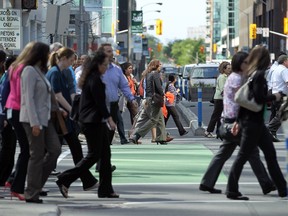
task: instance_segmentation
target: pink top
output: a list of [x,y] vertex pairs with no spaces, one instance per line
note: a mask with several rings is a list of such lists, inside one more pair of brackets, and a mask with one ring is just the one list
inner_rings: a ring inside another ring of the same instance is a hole
[[10,88],[10,92],[8,97],[6,103],[5,107],[9,109],[9,108],[15,110],[20,110],[21,100],[21,85],[20,87],[21,79],[21,73],[25,65],[21,64],[19,66],[14,69],[12,75],[11,73],[11,69],[9,70]]

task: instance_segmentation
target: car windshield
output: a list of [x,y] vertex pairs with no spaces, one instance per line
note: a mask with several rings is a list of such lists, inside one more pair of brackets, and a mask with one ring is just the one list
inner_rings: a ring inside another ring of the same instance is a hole
[[191,78],[217,78],[218,74],[218,67],[195,67],[197,68],[193,68],[193,70],[191,74]]
[[163,69],[164,73],[176,73],[177,72],[177,68],[173,67],[164,67]]
[[190,67],[185,67],[184,75],[189,76],[187,75],[191,74],[191,72],[193,68],[192,66]]

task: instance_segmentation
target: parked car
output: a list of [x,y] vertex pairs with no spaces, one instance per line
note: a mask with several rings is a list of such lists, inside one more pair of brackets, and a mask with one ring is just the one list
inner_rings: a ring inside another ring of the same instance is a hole
[[189,100],[193,101],[197,101],[198,97],[198,87],[201,86],[202,88],[202,100],[205,101],[210,101],[213,97],[216,85],[216,81],[219,74],[219,69],[218,71],[219,64],[211,63],[207,64],[199,64],[194,66],[190,74],[189,81]]
[[191,87],[197,87],[200,85],[208,87],[208,86],[213,87],[217,86],[216,85],[216,80],[219,74],[218,68],[219,66],[218,64],[214,64],[210,63],[212,64],[199,64],[194,66],[191,71],[189,78],[189,82]]
[[196,64],[188,64],[183,67],[183,68],[181,84],[181,90],[180,88],[183,97],[188,100],[189,100],[189,86],[188,79],[190,75],[193,68]]

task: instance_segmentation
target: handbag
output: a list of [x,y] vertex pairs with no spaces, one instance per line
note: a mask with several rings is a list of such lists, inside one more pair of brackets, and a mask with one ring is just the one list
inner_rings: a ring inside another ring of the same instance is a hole
[[218,129],[218,133],[217,134],[219,138],[223,140],[223,139],[232,142],[240,142],[241,135],[240,130],[236,136],[234,136],[231,131],[231,130],[234,124],[234,121],[227,121],[223,120],[221,123],[221,124]]
[[250,90],[250,85],[253,79],[255,72],[254,72],[251,77],[249,77],[247,81],[239,88],[234,97],[235,102],[239,104],[240,106],[245,108],[249,110],[254,112],[258,112],[262,110],[263,106],[263,104],[259,104],[256,102],[254,97],[251,91]]
[[154,93],[152,97],[152,104],[156,106],[157,107],[163,107],[164,103],[163,95],[162,97],[160,94]]
[[72,103],[72,107],[71,111],[70,116],[71,119],[77,122],[79,121],[79,117],[80,105],[80,99],[81,95],[77,94],[77,96],[76,94]]

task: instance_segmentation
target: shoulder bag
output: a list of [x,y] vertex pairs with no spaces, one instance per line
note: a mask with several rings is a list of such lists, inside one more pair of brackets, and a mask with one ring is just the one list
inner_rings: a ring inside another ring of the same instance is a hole
[[159,107],[163,107],[164,103],[164,97],[159,94],[158,95],[155,91],[155,83],[153,78],[153,88],[154,92],[152,96],[152,104],[155,106],[161,108]]
[[[249,77],[247,81],[242,85],[236,93],[234,97],[235,102],[239,104],[240,106],[245,108],[249,110],[254,112],[258,112],[262,110],[263,106],[263,104],[259,104],[256,102],[254,97],[253,94],[250,94],[250,85],[253,79],[255,72],[254,72],[251,77]],[[252,97],[251,98],[248,96],[252,95]]]

